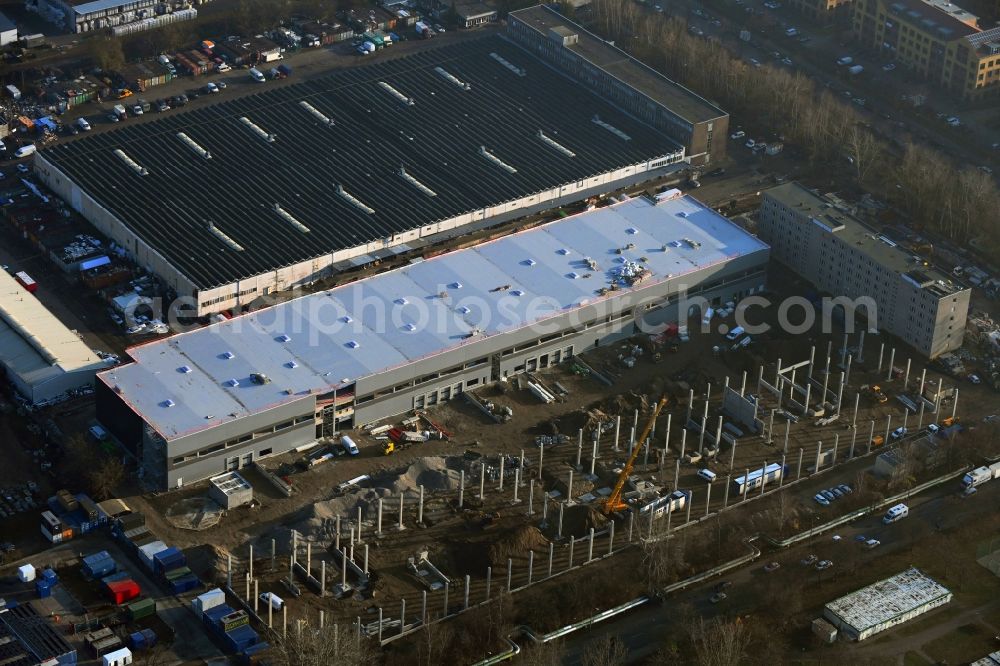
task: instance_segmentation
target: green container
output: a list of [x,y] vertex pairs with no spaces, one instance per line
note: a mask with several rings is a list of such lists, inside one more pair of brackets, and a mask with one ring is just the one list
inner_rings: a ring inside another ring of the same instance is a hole
[[165,573],[165,577],[168,581],[172,581],[176,579],[187,575],[192,573],[190,568],[185,566],[169,571]]
[[156,603],[154,599],[150,598],[146,598],[127,605],[129,617],[134,621],[153,615],[156,611]]

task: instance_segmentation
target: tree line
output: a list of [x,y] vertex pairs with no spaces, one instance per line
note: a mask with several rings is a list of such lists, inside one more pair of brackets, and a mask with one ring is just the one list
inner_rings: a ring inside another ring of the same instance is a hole
[[642,61],[680,83],[742,117],[755,119],[758,123],[802,151],[811,164],[840,165],[840,171],[848,171],[859,186],[876,191],[912,219],[916,225],[960,242],[979,237],[995,249],[1000,248],[1000,191],[992,177],[970,165],[957,165],[938,150],[910,142],[896,147],[875,133],[857,110],[802,73],[767,66],[755,67],[735,56],[720,42],[690,35],[683,20],[649,13],[634,3],[617,0],[593,0],[592,11],[597,30]]

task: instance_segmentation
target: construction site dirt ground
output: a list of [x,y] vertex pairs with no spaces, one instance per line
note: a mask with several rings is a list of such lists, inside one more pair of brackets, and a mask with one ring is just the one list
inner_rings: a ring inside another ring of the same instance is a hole
[[[452,580],[450,606],[461,606],[465,574],[470,576],[470,599],[484,599],[487,566],[493,566],[492,589],[506,585],[507,558],[512,562],[515,588],[527,582],[529,553],[533,551],[535,580],[548,571],[548,542],[555,540],[557,501],[549,501],[548,520],[542,524],[542,487],[519,487],[519,503],[513,504],[513,476],[507,475],[502,493],[497,478],[486,480],[484,503],[478,499],[481,461],[495,477],[500,453],[516,464],[524,451],[526,478],[536,480],[539,460],[536,436],[565,433],[570,441],[544,449],[543,487],[564,499],[570,471],[576,465],[578,432],[598,410],[607,417],[622,416],[620,451],[612,448],[613,431],[602,436],[593,480],[586,479],[592,454],[589,436],[585,436],[580,469],[574,472],[574,498],[590,490],[610,489],[626,457],[627,437],[637,407],[641,429],[650,407],[664,391],[676,393],[658,421],[648,466],[640,454],[635,472],[643,479],[671,489],[688,397],[675,384],[680,377],[694,389],[696,414],[711,382],[710,424],[714,422],[725,377],[738,390],[745,369],[750,393],[755,391],[759,366],[772,381],[778,357],[784,366],[808,359],[810,347],[816,346],[816,370],[824,365],[828,341],[836,357],[843,334],[794,336],[773,332],[757,337],[748,351],[713,353],[725,340],[719,332],[699,334],[693,321],[691,340],[656,364],[645,354],[630,369],[621,362],[631,346],[624,344],[590,350],[582,358],[598,371],[614,378],[613,386],[573,373],[571,362],[537,373],[548,386],[561,385],[568,393],[549,405],[511,384],[481,388],[478,396],[512,408],[513,419],[498,425],[463,399],[431,407],[430,418],[454,435],[450,441],[430,440],[382,456],[381,443],[359,430],[351,433],[361,448],[360,456],[347,457],[287,476],[296,493],[287,499],[254,470],[244,471],[260,504],[226,511],[218,525],[205,532],[179,529],[163,518],[175,505],[207,493],[204,484],[171,493],[130,498],[133,508],[145,511],[150,529],[168,543],[189,549],[192,569],[222,583],[227,552],[235,556],[240,591],[250,544],[254,545],[259,590],[289,596],[280,579],[287,575],[292,528],[312,543],[312,572],[317,575],[325,559],[329,589],[340,580],[339,568],[329,551],[336,515],[342,519],[341,547],[349,547],[349,530],[362,506],[364,543],[368,545],[369,568],[375,573],[374,598],[322,599],[308,591],[288,605],[290,617],[312,617],[323,608],[333,620],[371,622],[375,605],[386,606],[386,617],[398,615],[399,600],[405,598],[411,613],[417,613],[425,586],[406,563],[421,551]],[[884,380],[891,343],[887,343],[882,373],[875,375],[881,336],[867,336],[864,364],[854,363],[844,396],[845,416],[829,426],[817,427],[807,418],[789,427],[788,463],[794,473],[799,448],[805,449],[808,466],[820,439],[829,447],[839,437],[838,460],[846,459],[854,395],[862,385],[878,381],[891,399],[884,405],[861,399],[858,421],[858,455],[872,419],[883,429],[889,414],[901,424],[903,406],[894,399],[903,379]],[[555,572],[569,565],[568,537],[583,538],[604,522],[597,501],[565,512],[562,536],[553,552]],[[776,426],[772,444],[750,436],[739,441],[732,469],[736,474],[780,459],[784,444],[784,423]],[[961,387],[959,414],[970,423],[996,410],[996,393],[965,383]],[[705,504],[705,483],[695,476],[700,465],[681,465],[678,488],[694,490],[699,512]],[[340,495],[337,485],[364,473],[373,477],[369,487]],[[672,420],[671,446],[661,467],[655,449],[662,449],[668,413]],[[415,525],[419,485],[425,486],[424,527]],[[295,455],[264,460],[269,469],[288,469]],[[711,467],[723,477],[729,473],[728,450]],[[464,512],[457,509],[459,476],[465,471]],[[375,535],[378,498],[383,500],[383,534]],[[802,288],[785,275],[771,280],[793,291]],[[404,531],[397,530],[400,494],[404,495]],[[910,368],[911,390],[923,367],[915,361]],[[430,603],[442,613],[442,590],[433,592]],[[594,556],[607,552],[607,537],[594,543]],[[720,481],[711,502],[718,509],[724,500]],[[898,347],[895,366],[904,365],[909,353]],[[620,523],[615,544],[625,545],[625,523]],[[587,555],[581,542],[574,553],[576,564]],[[352,555],[360,566],[363,558],[360,541]],[[271,571],[271,538],[276,542],[277,558]],[[298,562],[306,563],[305,543],[300,543]],[[697,446],[697,437],[688,436],[687,451]],[[839,379],[839,369],[830,377],[831,388]],[[534,515],[526,516],[530,493]],[[928,372],[928,379],[940,380],[938,373]],[[808,505],[808,495],[795,500]]]

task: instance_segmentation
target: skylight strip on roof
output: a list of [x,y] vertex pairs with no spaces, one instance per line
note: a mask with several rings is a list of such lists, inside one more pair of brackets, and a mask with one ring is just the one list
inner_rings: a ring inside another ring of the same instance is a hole
[[506,163],[502,160],[486,150],[485,146],[480,146],[479,153],[481,155],[491,162],[512,174],[517,173],[517,169],[514,167]]
[[205,159],[211,159],[211,155],[209,151],[205,149],[183,132],[179,132],[175,135],[196,153]]
[[300,231],[304,233],[309,233],[310,229],[285,210],[282,207],[279,203],[274,203],[274,211],[283,219]]
[[381,81],[380,80],[379,85],[381,87],[399,100],[404,104],[408,106],[414,105],[414,100],[401,92],[388,83]]
[[114,154],[118,156],[123,161],[138,174],[145,177],[149,173],[147,169],[136,162],[121,149],[115,149]]
[[374,214],[375,210],[368,206],[345,190],[339,183],[337,186],[337,194],[350,203],[361,210],[369,214]]
[[630,141],[631,137],[627,134],[610,124],[600,119],[598,115],[596,115],[592,118],[592,122],[605,129],[626,141]]
[[232,249],[236,251],[244,251],[244,247],[242,246],[220,229],[213,224],[209,222],[208,230]]
[[405,180],[427,195],[433,197],[437,196],[437,193],[406,172],[405,167],[401,167],[399,173]]
[[268,132],[259,126],[247,117],[245,115],[239,119],[243,124],[250,128],[255,133],[269,143],[275,141],[275,135]]
[[571,158],[576,157],[576,153],[559,143],[544,134],[543,130],[539,130],[537,135],[543,142],[567,156]]
[[459,79],[450,73],[442,67],[435,67],[435,71],[447,80],[464,90],[471,90],[471,86],[470,84]]
[[526,76],[526,71],[522,68],[516,66],[495,52],[491,52],[489,56],[518,76],[522,77]]
[[335,125],[334,120],[326,115],[318,109],[308,102],[303,100],[299,102],[299,105],[306,110],[312,115],[322,122],[330,126]]

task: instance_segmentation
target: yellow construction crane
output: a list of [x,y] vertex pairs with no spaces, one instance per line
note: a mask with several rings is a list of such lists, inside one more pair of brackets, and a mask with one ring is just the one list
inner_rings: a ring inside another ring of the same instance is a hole
[[656,419],[669,400],[665,395],[657,403],[641,435],[636,439],[632,453],[619,476],[613,491],[604,503],[603,512],[608,515],[625,510],[629,506],[622,501],[623,488],[634,468],[634,464],[645,441],[650,434]]

